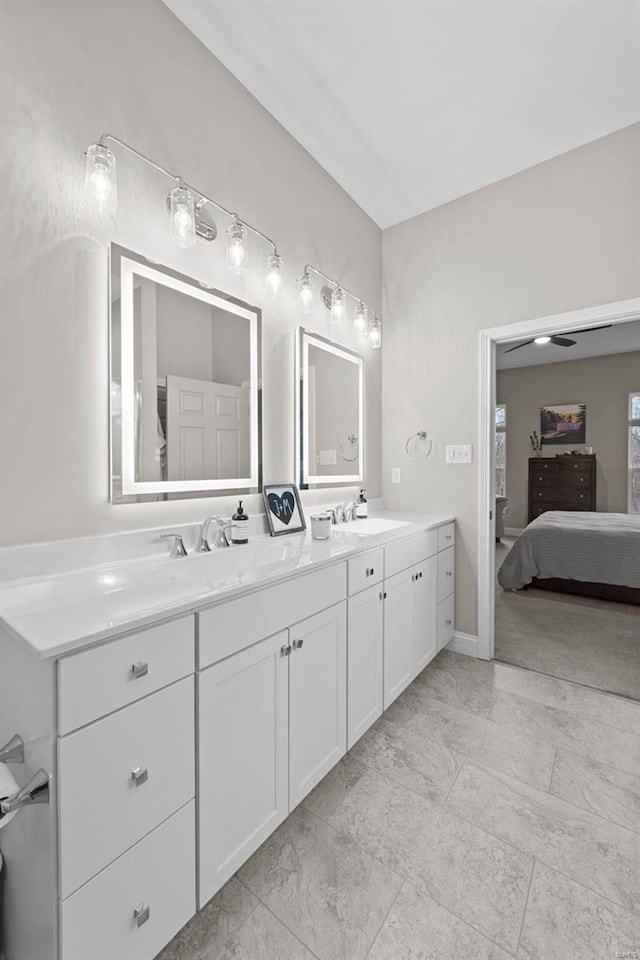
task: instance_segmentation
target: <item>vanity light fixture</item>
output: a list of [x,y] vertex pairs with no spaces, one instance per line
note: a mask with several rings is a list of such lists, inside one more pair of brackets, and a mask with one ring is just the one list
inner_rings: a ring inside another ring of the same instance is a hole
[[366,306],[361,299],[359,301],[355,311],[353,319],[353,331],[356,336],[361,337],[366,337],[368,330],[368,319]]
[[299,279],[300,286],[298,296],[298,306],[300,313],[307,314],[312,311],[313,307],[314,296],[313,289],[311,285],[311,277],[306,269]]
[[85,184],[95,198],[100,213],[108,214],[115,213],[117,204],[116,171],[116,159],[114,154],[108,146],[98,142],[89,147],[86,154]]
[[380,320],[375,316],[374,316],[369,329],[369,344],[372,349],[380,349],[382,341],[382,325]]
[[248,250],[246,240],[246,229],[243,223],[236,218],[232,224],[227,228],[227,234],[229,238],[227,253],[227,267],[232,274],[241,275],[248,273]]
[[[331,321],[337,325],[344,325],[347,320],[347,311],[346,296],[350,297],[356,304],[353,320],[353,333],[360,338],[368,337],[369,346],[374,349],[380,349],[382,338],[382,324],[371,306],[350,290],[312,265],[306,264],[299,279],[298,306],[301,313],[310,313],[313,305],[313,292],[311,284],[311,272],[327,282],[321,289],[321,299],[327,309],[331,311]],[[367,322],[369,316],[373,317],[371,323]]]
[[110,134],[103,134],[97,142],[88,147],[86,154],[86,168],[85,183],[96,199],[100,213],[113,213],[116,209],[116,157],[108,143],[119,146],[172,180],[175,184],[167,199],[167,207],[172,224],[173,236],[181,247],[192,247],[196,242],[196,236],[209,242],[215,240],[218,232],[215,223],[204,214],[204,207],[208,204],[230,218],[232,222],[227,230],[229,241],[227,264],[230,271],[236,274],[245,274],[248,270],[247,232],[252,233],[271,246],[272,252],[268,259],[267,284],[270,293],[275,296],[280,288],[280,268],[282,261],[274,241],[255,227],[240,219],[237,214],[183,181],[182,177],[174,174],[124,141]]
[[267,268],[266,277],[266,283],[267,291],[272,297],[276,297],[281,287],[282,281],[281,269],[282,259],[278,254],[272,254],[266,261]]
[[169,213],[173,229],[173,236],[180,247],[187,248],[195,246],[196,242],[195,219],[195,203],[193,195],[180,180],[179,185],[173,188],[169,195]]
[[534,343],[538,345],[543,345],[547,344],[551,341],[551,337],[549,336],[539,336],[534,339]]

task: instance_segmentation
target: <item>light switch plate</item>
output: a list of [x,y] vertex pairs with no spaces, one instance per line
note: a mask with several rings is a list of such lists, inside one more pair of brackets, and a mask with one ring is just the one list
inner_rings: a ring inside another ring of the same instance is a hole
[[447,445],[446,450],[446,463],[451,464],[472,464],[473,445]]
[[401,469],[396,467],[392,468],[391,475],[391,480],[392,484],[401,484]]

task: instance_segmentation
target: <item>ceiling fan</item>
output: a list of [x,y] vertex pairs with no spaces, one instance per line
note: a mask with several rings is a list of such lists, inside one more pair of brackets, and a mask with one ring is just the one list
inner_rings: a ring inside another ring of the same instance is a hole
[[[566,336],[552,335],[548,336],[541,336],[530,339],[508,349],[503,351],[504,354],[508,353],[533,343],[540,345],[551,343],[558,346],[569,347],[575,345],[577,341],[570,339]],[[612,326],[612,324],[608,324],[569,332],[569,336],[592,331],[604,329]]]

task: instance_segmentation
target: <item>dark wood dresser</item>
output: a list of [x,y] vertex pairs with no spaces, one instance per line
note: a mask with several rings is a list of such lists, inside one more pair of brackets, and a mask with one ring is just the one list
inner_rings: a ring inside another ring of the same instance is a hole
[[528,523],[544,512],[552,510],[573,510],[596,511],[596,455],[564,456],[551,457],[529,458],[529,508]]

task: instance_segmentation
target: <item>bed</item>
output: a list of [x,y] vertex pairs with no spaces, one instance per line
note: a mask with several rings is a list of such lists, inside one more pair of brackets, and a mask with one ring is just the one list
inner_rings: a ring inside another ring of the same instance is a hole
[[570,511],[548,511],[532,521],[516,541],[503,562],[498,573],[498,582],[506,591],[532,587],[595,597],[640,605],[640,515]]

